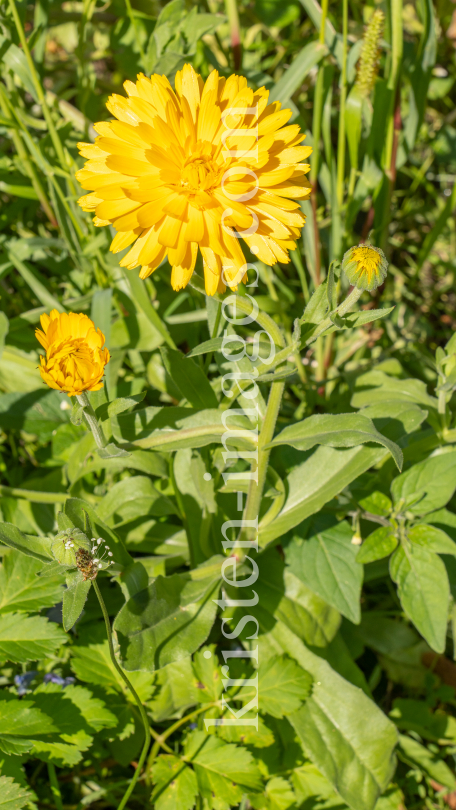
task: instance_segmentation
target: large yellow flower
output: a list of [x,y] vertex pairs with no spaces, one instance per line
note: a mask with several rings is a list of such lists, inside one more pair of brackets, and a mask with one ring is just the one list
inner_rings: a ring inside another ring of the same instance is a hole
[[175,92],[165,76],[154,75],[150,79],[140,74],[136,83],[127,80],[124,85],[128,98],[113,94],[106,105],[117,120],[94,125],[99,135],[94,145],[80,143],[80,153],[89,160],[76,176],[82,187],[93,192],[81,198],[79,203],[85,211],[95,211],[94,224],[100,226],[112,224],[117,231],[110,250],[117,252],[134,243],[120,264],[130,270],[141,264],[140,278],[148,277],[167,256],[172,268],[171,282],[175,291],[186,286],[193,272],[199,247],[203,256],[206,290],[209,295],[226,290],[225,281],[233,290],[246,274],[246,260],[240,246],[240,235],[255,256],[268,265],[289,262],[288,250],[294,249],[305,220],[297,201],[311,193],[306,175],[310,167],[304,162],[313,150],[300,144],[304,138],[298,125],[285,126],[292,113],[278,102],[268,103],[269,92],[264,88],[252,91],[245,78],[233,75],[226,80],[213,71],[205,83],[189,64],[176,74]]
[[100,329],[96,329],[92,320],[85,314],[59,313],[55,308],[49,315],[43,314],[40,319],[43,331],[37,328],[35,335],[45,350],[47,355],[41,357],[40,373],[43,380],[49,387],[65,392],[70,396],[80,395],[83,391],[97,391],[103,386],[104,367],[110,361],[110,354],[107,348],[102,349],[106,338]]

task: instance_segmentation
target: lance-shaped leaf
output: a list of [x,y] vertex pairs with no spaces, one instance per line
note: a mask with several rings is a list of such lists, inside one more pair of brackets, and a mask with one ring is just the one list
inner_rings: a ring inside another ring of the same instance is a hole
[[171,349],[167,346],[162,346],[160,349],[164,364],[167,372],[181,393],[182,397],[188,401],[192,407],[199,409],[210,408],[217,408],[218,403],[217,398],[202,368],[195,362],[178,351]]
[[91,585],[91,580],[84,581],[80,571],[76,571],[68,574],[66,579],[67,587],[63,594],[63,605],[62,612],[64,629],[67,633],[71,629],[79,618],[83,610]]
[[380,444],[387,448],[393,457],[398,468],[402,469],[403,457],[402,452],[396,443],[385,437],[378,431],[370,418],[362,414],[315,414],[302,421],[287,427],[271,442],[270,447],[287,444],[299,450],[308,450],[318,444],[334,447],[352,447],[371,442]]
[[52,540],[48,538],[31,536],[23,534],[15,525],[8,523],[0,523],[0,542],[5,545],[11,548],[16,549],[26,555],[34,558],[46,563],[53,559],[51,548]]

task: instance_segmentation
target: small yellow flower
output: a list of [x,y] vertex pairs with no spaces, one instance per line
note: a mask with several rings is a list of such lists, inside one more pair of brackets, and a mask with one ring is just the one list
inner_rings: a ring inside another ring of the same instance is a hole
[[342,268],[351,284],[359,289],[373,291],[384,282],[387,274],[388,263],[382,249],[369,245],[358,245],[360,246],[350,248],[345,254],[342,261]]
[[107,348],[102,349],[106,338],[100,329],[96,329],[92,320],[85,314],[59,313],[55,308],[49,315],[43,314],[40,319],[43,331],[37,328],[35,335],[47,353],[40,358],[40,373],[43,380],[49,387],[65,392],[70,396],[80,395],[83,391],[97,391],[103,386],[104,368],[111,358]]
[[165,76],[139,74],[136,83],[127,80],[124,85],[128,98],[114,94],[107,102],[108,109],[117,120],[94,124],[99,136],[94,144],[79,143],[80,153],[89,160],[76,176],[82,187],[92,191],[78,201],[83,210],[93,212],[95,226],[113,225],[117,232],[110,248],[115,253],[133,245],[120,264],[130,269],[141,266],[140,277],[145,279],[167,258],[172,267],[171,283],[175,291],[185,287],[191,279],[199,249],[203,259],[206,291],[209,295],[225,291],[227,283],[233,290],[246,276],[246,261],[240,243],[241,237],[255,256],[268,265],[290,262],[288,251],[294,249],[305,222],[298,200],[310,195],[310,184],[305,176],[311,168],[306,161],[313,149],[301,144],[305,137],[296,123],[285,127],[292,113],[278,102],[268,103],[269,92],[264,87],[253,91],[244,77],[233,75],[226,79],[213,70],[206,81],[188,64],[176,74],[175,91]]

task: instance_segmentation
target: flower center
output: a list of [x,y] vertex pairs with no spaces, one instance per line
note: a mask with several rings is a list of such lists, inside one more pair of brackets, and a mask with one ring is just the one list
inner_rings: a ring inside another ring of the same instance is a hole
[[208,142],[204,141],[202,142],[197,142],[191,155],[188,156],[181,170],[180,190],[190,194],[194,194],[198,192],[210,190],[219,184],[222,169],[213,156],[213,146]]

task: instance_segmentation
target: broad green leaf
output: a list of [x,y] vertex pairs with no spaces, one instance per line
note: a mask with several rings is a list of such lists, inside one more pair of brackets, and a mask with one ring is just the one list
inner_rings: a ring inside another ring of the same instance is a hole
[[295,712],[309,695],[312,688],[312,677],[292,659],[284,655],[273,657],[260,666],[258,674],[258,691],[260,711],[265,712],[279,718]]
[[[126,690],[124,682],[115,668],[111,660],[106,635],[106,630],[103,624],[91,624],[87,627],[82,626],[78,632],[78,637],[76,642],[71,648],[72,657],[71,662],[72,669],[79,680],[92,684],[101,685],[104,689],[112,688],[125,693],[126,698],[132,700],[130,693]],[[149,700],[154,690],[154,676],[148,672],[131,672],[128,676],[143,703]]]
[[392,503],[389,497],[379,490],[375,490],[368,495],[359,499],[358,503],[365,512],[386,517],[389,515],[392,509]]
[[328,52],[327,46],[315,40],[304,46],[294,59],[290,65],[276,84],[274,90],[274,97],[285,107],[296,91],[302,84],[309,71],[317,65]]
[[318,444],[334,447],[351,447],[370,442],[380,443],[389,450],[400,470],[402,466],[403,458],[402,452],[397,445],[380,434],[376,429],[371,419],[361,414],[316,414],[300,422],[287,427],[271,442],[270,447],[284,444],[288,444],[299,450],[308,450]]
[[0,810],[20,810],[33,802],[33,794],[28,790],[16,782],[11,778],[0,774]]
[[215,618],[217,608],[214,602],[220,585],[218,577],[211,576],[204,579],[192,579],[190,574],[176,574],[169,577],[158,576],[148,588],[134,595],[119,612],[114,623],[125,668],[129,670],[146,669],[151,672],[195,652],[207,638]]
[[218,797],[224,801],[217,806],[225,810],[237,805],[245,792],[259,792],[262,788],[262,781],[260,771],[251,754],[248,750],[227,743],[203,731],[194,731],[188,736],[185,748],[185,754],[194,767],[198,781],[199,793],[209,802],[209,806],[213,807],[212,797]]
[[456,543],[443,531],[431,525],[425,524],[418,524],[408,530],[407,535],[411,542],[425,547],[430,551],[440,554],[448,554],[456,556]]
[[[270,810],[288,810],[288,808],[296,806],[296,797],[290,784],[287,780],[280,776],[276,776],[269,780],[266,785],[264,795],[267,801],[266,807]],[[256,805],[254,796],[252,806],[264,807],[263,803]]]
[[41,578],[36,575],[43,569],[43,564],[37,560],[28,558],[18,551],[11,551],[4,555],[3,564],[0,570],[0,614],[21,611],[38,612],[42,609],[52,607],[62,599],[63,583],[62,575],[57,572],[51,577]]
[[43,440],[50,439],[53,431],[61,425],[68,423],[70,411],[61,409],[62,395],[57,392],[44,389],[40,389],[25,393],[9,393],[0,395],[0,427],[4,430],[23,430],[31,434],[39,436]]
[[14,755],[20,755],[31,750],[35,739],[51,734],[57,730],[50,717],[39,709],[27,698],[20,699],[3,689],[0,698],[0,750],[7,754]]
[[0,542],[5,545],[22,553],[23,554],[36,559],[44,563],[49,563],[53,558],[51,550],[51,540],[48,538],[31,536],[23,534],[15,525],[8,523],[0,523]]
[[63,605],[62,612],[64,629],[67,633],[71,629],[79,618],[82,612],[92,583],[90,580],[84,581],[80,572],[69,573],[66,580],[67,586],[63,594]]
[[330,520],[316,520],[308,539],[303,539],[297,532],[286,548],[286,562],[292,572],[309,588],[353,622],[360,623],[360,594],[363,577],[363,569],[357,560],[357,547],[352,544],[353,531],[345,520],[333,526]]
[[[202,691],[196,684],[191,658],[187,657],[166,666],[155,674],[154,680],[157,690],[148,702],[148,706],[152,714],[154,721],[160,723],[167,719],[181,715],[184,710],[197,704]],[[133,675],[144,675],[144,673],[129,673],[129,677]],[[220,669],[218,673],[220,678]]]
[[456,450],[452,449],[446,452],[428,458],[412,467],[394,479],[391,489],[395,505],[403,501],[405,510],[418,515],[422,515],[445,506],[452,496],[456,488]]
[[305,753],[326,777],[352,810],[373,810],[378,797],[389,783],[395,764],[393,751],[397,740],[396,729],[379,708],[358,688],[349,683],[331,669],[328,663],[308,650],[293,632],[279,621],[271,628],[266,613],[262,630],[267,632],[265,639],[270,654],[285,652],[296,660],[312,677],[314,682],[312,694],[298,711],[288,717],[298,735]]
[[160,477],[166,477],[168,474],[168,466],[163,456],[157,452],[151,453],[144,450],[136,449],[129,452],[128,457],[103,459],[97,455],[88,461],[84,458],[81,464],[69,466],[68,471],[72,487],[80,479],[94,472],[98,472],[102,470],[106,470],[107,474],[112,475],[121,472],[125,469],[131,469],[149,475]]
[[363,543],[357,554],[356,559],[358,563],[366,564],[383,558],[390,555],[394,551],[397,546],[398,541],[390,527],[381,526],[369,535]]
[[[310,588],[299,579],[289,566],[285,566],[276,548],[265,550],[259,559],[260,575],[254,586],[259,598],[259,604],[265,606],[272,615],[290,628],[309,646],[324,647],[333,639],[339,627],[341,618],[339,612],[322,599]],[[227,587],[228,595],[234,599],[239,598],[237,588]],[[253,616],[256,612],[256,608],[252,607],[248,610]]]
[[[286,480],[288,495],[284,507],[277,517],[259,532],[259,542],[263,547],[303,521],[306,517],[319,511],[323,505],[332,499],[361,474],[384,459],[389,452],[382,447],[370,447],[363,445],[358,447],[343,449],[327,447],[319,447],[289,474]],[[417,429],[427,414],[412,403],[396,401],[366,408],[362,413],[369,417],[387,438],[397,442],[405,435]]]
[[[223,435],[227,433],[227,426],[222,422],[224,415],[222,411],[213,409],[199,411],[178,407],[149,407],[130,414],[120,415],[112,419],[112,427],[114,436],[117,441],[126,441],[145,449],[154,449],[170,451],[187,448],[197,448],[213,443],[220,443]],[[252,430],[252,426],[247,418],[240,416],[230,416],[228,422],[229,427],[236,431],[236,435],[228,443],[229,448],[253,449],[256,445],[256,438]]]
[[65,515],[71,520],[73,525],[84,532],[85,531],[87,516],[90,520],[92,529],[96,537],[101,536],[104,540],[109,542],[109,546],[113,554],[113,558],[117,564],[127,567],[134,561],[117,535],[99,516],[92,505],[78,498],[68,498],[65,503]]
[[155,785],[151,799],[157,810],[190,810],[194,807],[195,799],[198,793],[198,786],[195,772],[184,762],[176,756],[165,754],[161,754],[152,767],[152,778]]
[[407,544],[407,546],[398,548],[390,560],[390,569],[391,577],[398,586],[398,593],[403,609],[421,634],[436,652],[442,653],[445,647],[449,602],[449,583],[445,566],[439,556],[423,546],[416,544]]
[[164,346],[161,349],[162,358],[167,372],[180,391],[183,398],[187,400],[191,406],[198,409],[213,408],[217,408],[218,404],[216,396],[208,380],[201,367],[180,352]]
[[394,700],[392,711],[388,714],[400,730],[414,731],[423,738],[441,743],[450,742],[454,744],[456,740],[456,718],[441,711],[433,712],[430,707],[425,701],[401,698]]
[[399,740],[400,756],[407,764],[425,771],[432,778],[452,791],[456,790],[456,779],[446,763],[441,758],[419,743],[415,740],[405,735],[400,735]]
[[428,394],[426,384],[419,379],[401,379],[391,376],[380,370],[373,370],[360,375],[356,380],[354,393],[350,404],[355,408],[363,408],[379,402],[385,403],[385,413],[387,407],[386,403],[392,400],[399,400],[411,402],[430,408],[437,409],[438,405],[437,399]]
[[176,512],[176,508],[170,499],[160,493],[148,476],[132,476],[121,480],[112,486],[104,497],[97,505],[97,513],[100,519],[106,522],[118,515],[124,520],[130,520],[136,518],[138,514],[159,516],[172,514]]
[[0,623],[0,655],[9,661],[19,663],[38,660],[54,654],[62,644],[66,643],[66,636],[62,629],[56,624],[38,616],[26,616],[22,614],[8,613],[3,616]]
[[193,664],[193,668],[196,680],[195,686],[199,701],[203,703],[208,702],[213,702],[218,700],[224,688],[221,677],[220,664],[215,653],[215,646],[211,645],[200,650],[194,655]]

